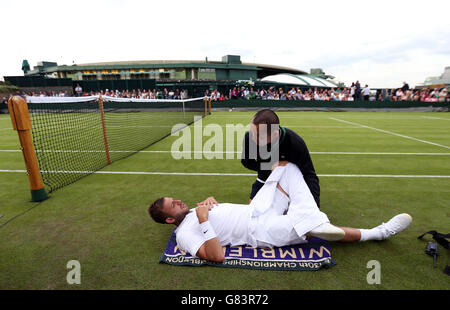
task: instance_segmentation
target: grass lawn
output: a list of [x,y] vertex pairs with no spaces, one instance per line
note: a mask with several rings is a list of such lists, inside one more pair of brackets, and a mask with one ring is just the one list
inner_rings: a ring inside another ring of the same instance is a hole
[[[363,228],[371,228],[399,213],[405,212],[412,215],[413,223],[406,231],[386,241],[349,244],[332,243],[332,257],[338,264],[331,269],[316,271],[266,271],[210,267],[176,267],[158,263],[173,227],[154,223],[147,214],[148,204],[160,196],[175,196],[191,206],[210,195],[220,202],[247,203],[250,189],[255,177],[246,175],[169,175],[163,173],[252,173],[241,165],[237,154],[230,155],[234,159],[174,159],[169,151],[180,136],[170,136],[145,150],[166,152],[142,152],[113,163],[102,170],[113,172],[160,172],[160,174],[93,174],[51,193],[49,199],[40,203],[31,203],[26,173],[10,171],[25,169],[16,132],[12,130],[8,115],[0,115],[0,176],[0,264],[0,289],[247,289],[251,290],[344,289],[450,289],[448,278],[442,271],[449,262],[449,253],[440,246],[437,268],[433,268],[433,259],[424,253],[426,241],[416,239],[421,234],[432,229],[448,234],[450,219],[450,115],[443,113],[278,112],[282,125],[299,133],[307,143],[320,181],[321,191],[321,208],[335,225]],[[216,112],[202,120],[203,128],[217,123],[225,132],[226,124],[248,124],[254,112]],[[81,265],[81,285],[68,285],[66,263],[77,259]],[[369,260],[378,260],[381,265],[381,284],[369,285],[366,280]],[[241,141],[232,143],[238,152]],[[210,138],[204,136],[203,145]]]

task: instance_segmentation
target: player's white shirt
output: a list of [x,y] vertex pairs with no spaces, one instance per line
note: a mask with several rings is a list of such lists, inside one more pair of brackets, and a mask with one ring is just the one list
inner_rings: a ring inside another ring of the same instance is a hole
[[[225,203],[221,203],[209,211],[208,220],[213,228],[219,241],[223,246],[228,245],[243,245],[248,244],[248,231],[249,223],[252,213],[252,208],[248,205]],[[206,240],[201,230],[194,208],[184,219],[175,231],[177,243],[180,248],[195,256],[198,250]]]
[[[248,244],[253,247],[266,247],[281,246],[306,242],[305,234],[320,225],[329,221],[325,213],[319,210],[311,193],[298,167],[289,162],[285,167],[277,167],[269,177],[264,185],[253,199],[250,205],[223,203],[213,208],[209,213],[209,221],[215,232],[219,241],[223,246],[230,245],[235,246]],[[201,230],[195,210],[192,210],[184,219],[175,231],[177,243],[180,248],[195,256],[198,250],[206,241]],[[289,198],[276,188],[278,183],[288,194]]]

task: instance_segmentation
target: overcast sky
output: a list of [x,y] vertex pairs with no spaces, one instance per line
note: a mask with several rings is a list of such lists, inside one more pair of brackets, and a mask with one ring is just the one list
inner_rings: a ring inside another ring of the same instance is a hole
[[206,56],[210,60],[219,60],[226,54],[241,55],[242,62],[252,62],[292,67],[310,72],[310,68],[320,68],[348,85],[357,80],[372,87],[400,87],[405,80],[413,87],[430,76],[439,76],[450,63],[450,0],[406,1],[401,0],[353,1],[338,1],[238,0],[216,1],[192,0],[136,1],[128,0],[53,1],[47,0],[15,0],[0,2],[0,19],[2,23],[0,68],[0,78],[9,75],[22,75],[21,64],[23,59],[27,59],[32,68],[39,61],[52,61],[63,64],[127,60],[203,60]]

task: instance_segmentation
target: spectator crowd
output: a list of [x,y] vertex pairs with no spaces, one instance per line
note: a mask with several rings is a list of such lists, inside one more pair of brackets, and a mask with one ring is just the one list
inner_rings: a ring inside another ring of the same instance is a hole
[[267,89],[257,89],[245,87],[235,87],[229,90],[227,94],[220,93],[217,89],[210,92],[207,90],[204,95],[210,96],[213,101],[218,101],[230,99],[246,99],[277,100],[336,101],[353,101],[357,100],[372,101],[408,101],[431,102],[446,102],[450,101],[450,94],[446,88],[432,88],[410,89],[405,82],[403,88],[393,89],[384,89],[372,90],[366,85],[362,88],[358,87],[358,82],[349,87],[324,89],[316,88],[303,89],[299,88],[292,88],[286,92],[281,88],[277,88],[273,86]]
[[[293,87],[286,91],[282,88],[278,88],[273,86],[267,88],[241,87],[237,86],[221,92],[217,89],[205,91],[205,96],[211,97],[211,101],[221,101],[231,99],[245,99],[250,100],[254,99],[267,100],[293,100],[316,101],[402,101],[437,102],[446,102],[450,101],[450,95],[446,88],[429,88],[412,89],[405,81],[402,88],[394,89],[378,89],[372,90],[366,85],[362,88],[358,80],[349,87],[329,88],[307,88]],[[187,89],[153,89],[143,90],[139,89],[127,90],[107,90],[85,92],[78,84],[74,91],[75,96],[80,96],[103,95],[119,98],[154,99],[185,99],[189,98]],[[34,92],[22,93],[23,96],[40,96],[63,97],[72,95],[65,91]]]
[[[87,92],[83,91],[81,87],[78,84],[75,88],[74,95],[78,97],[99,95],[115,97],[116,98],[125,98],[148,99],[188,99],[188,91],[184,89],[169,90],[166,87],[162,90],[156,89],[140,90],[142,89],[134,90],[121,90],[123,91],[115,90],[110,90],[108,89],[94,92],[94,91]],[[60,92],[51,91],[47,92],[43,91],[39,91],[38,93],[32,92],[23,93],[24,96],[35,96],[44,97],[48,96],[53,97],[64,97],[71,96],[65,91],[58,91]]]

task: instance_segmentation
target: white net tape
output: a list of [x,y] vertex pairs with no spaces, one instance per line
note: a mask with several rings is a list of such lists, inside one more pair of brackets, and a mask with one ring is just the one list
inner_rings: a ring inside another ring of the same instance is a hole
[[[50,97],[30,96],[26,96],[26,101],[29,103],[71,103],[96,101],[100,98],[99,94],[94,96],[74,97]],[[129,98],[120,98],[109,96],[102,96],[103,101],[114,102],[138,102],[147,103],[166,102],[171,103],[180,102],[180,103],[196,101],[201,100],[207,97],[202,97],[187,99],[151,99]]]

